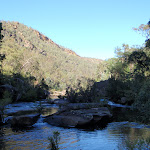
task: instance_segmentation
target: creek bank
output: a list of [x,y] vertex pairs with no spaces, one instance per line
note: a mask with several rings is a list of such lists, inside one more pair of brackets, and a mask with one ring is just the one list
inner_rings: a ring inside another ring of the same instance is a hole
[[107,124],[111,120],[112,116],[112,115],[107,107],[105,107],[98,103],[71,103],[67,105],[66,105],[57,112],[54,114],[50,115],[46,117],[45,116],[45,121],[50,124],[52,125],[66,127],[77,127],[86,128],[87,126],[96,125],[103,126]]
[[[66,100],[58,99],[53,101],[56,104],[49,104],[49,100],[44,100],[40,102],[34,102],[36,103],[31,102],[25,103],[26,102],[19,103],[15,103],[7,106],[5,112],[8,116],[9,120],[5,120],[7,124],[11,124],[12,127],[23,127],[32,126],[38,119],[39,115],[34,113],[36,113],[39,111],[35,110],[40,106],[42,109],[42,115],[41,117],[48,123],[56,126],[69,127],[78,127],[85,128],[88,126],[92,126],[94,127],[95,125],[101,127],[106,125],[110,122],[115,118],[114,114],[112,110],[113,110],[115,106],[109,106],[108,102],[92,103],[68,103],[68,101]],[[54,108],[55,108],[55,110],[51,110],[49,114],[48,110]]]
[[47,116],[51,114],[56,112],[58,108],[59,107],[54,104],[53,105],[48,103],[48,100],[45,99],[41,101],[29,102],[18,102],[6,105],[4,111],[4,118],[2,121],[2,115],[0,115],[0,125],[7,125],[12,127],[15,128],[15,127],[18,128],[30,127],[35,124],[38,120],[41,113],[41,117],[43,116]]
[[123,117],[125,112],[126,114],[126,111],[130,111],[130,106],[123,105],[119,104],[117,104],[108,100],[101,99],[100,102],[101,103],[69,103],[65,100],[61,100],[59,101],[58,99],[53,101],[55,104],[59,105],[60,110],[54,114],[52,115],[47,116],[45,119],[46,122],[52,125],[66,127],[79,127],[84,128],[88,126],[95,126],[93,125],[103,126],[112,121],[114,121],[118,119],[116,111],[118,112],[122,112],[122,115]]
[[69,103],[70,102],[66,99],[52,99],[47,102],[50,104],[55,104],[62,105],[60,104],[64,105]]

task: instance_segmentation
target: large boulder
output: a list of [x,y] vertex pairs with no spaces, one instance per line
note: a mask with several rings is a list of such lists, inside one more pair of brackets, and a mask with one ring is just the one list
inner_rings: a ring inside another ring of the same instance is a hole
[[20,127],[18,128],[33,126],[31,125],[35,124],[40,116],[40,114],[34,114],[30,115],[26,115],[16,116],[12,118],[11,122],[11,126],[14,127]]
[[46,122],[53,125],[67,127],[83,127],[83,128],[88,126],[97,124],[102,125],[105,123],[107,123],[111,120],[110,119],[112,116],[110,112],[107,107],[103,107],[99,108],[95,108],[85,109],[71,110],[67,110],[55,113],[55,114],[48,116],[45,119]]

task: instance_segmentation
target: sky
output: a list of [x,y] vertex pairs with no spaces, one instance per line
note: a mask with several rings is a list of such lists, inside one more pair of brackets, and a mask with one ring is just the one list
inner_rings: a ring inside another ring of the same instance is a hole
[[145,41],[145,37],[134,31],[132,27],[137,27],[141,24],[146,24],[150,19],[150,0],[4,0],[0,2],[0,20],[9,21],[17,21],[35,29],[42,33],[58,44],[74,51],[79,55],[83,57],[89,57],[102,59],[106,59],[110,58],[115,57],[114,51],[116,47],[120,47],[124,44],[129,44],[130,46],[137,45],[142,45]]

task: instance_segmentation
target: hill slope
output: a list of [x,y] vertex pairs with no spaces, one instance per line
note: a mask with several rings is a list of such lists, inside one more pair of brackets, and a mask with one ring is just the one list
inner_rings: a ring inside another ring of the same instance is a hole
[[3,73],[7,75],[19,73],[25,76],[34,76],[38,82],[44,78],[46,83],[49,87],[57,89],[57,88],[64,89],[67,85],[75,83],[78,79],[87,78],[96,78],[97,65],[103,61],[101,60],[81,57],[71,50],[65,48],[55,43],[50,39],[39,32],[18,22],[7,22],[3,21],[2,24],[3,29],[2,33],[4,37],[2,46],[1,51],[2,54],[5,54],[6,58],[3,62]]

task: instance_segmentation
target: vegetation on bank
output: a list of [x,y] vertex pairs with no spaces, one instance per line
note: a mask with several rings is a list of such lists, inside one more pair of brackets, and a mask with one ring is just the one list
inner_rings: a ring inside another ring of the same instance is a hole
[[136,109],[140,110],[140,111],[143,115],[143,121],[150,121],[149,114],[150,116],[150,109],[149,111],[150,101],[150,94],[149,90],[150,86],[150,44],[150,21],[145,25],[141,24],[138,28],[134,28],[134,31],[135,30],[146,36],[145,46],[136,48],[131,48],[127,45],[123,45],[123,47],[121,48],[116,49],[117,58],[113,59],[116,61],[114,66],[110,67],[111,77],[111,81],[107,90],[107,94],[111,99],[118,100],[122,97],[126,97],[126,100],[127,98],[129,104],[133,104],[131,105]]
[[[95,59],[89,58],[83,58],[79,56],[74,52],[55,43],[50,39],[39,32],[18,22],[10,22],[2,21],[1,26],[1,36],[0,59],[0,92],[1,96],[0,99],[4,99],[5,91],[7,91],[11,96],[12,101],[31,101],[40,99],[45,97],[49,95],[49,91],[56,90],[63,90],[70,86],[72,87],[78,84],[78,80],[80,80],[83,88],[85,88],[87,80],[90,79],[98,80],[102,79],[107,78],[104,74],[105,70],[104,64],[102,60]],[[101,73],[101,77],[98,72],[100,66],[102,66]]]
[[150,112],[149,108],[150,104],[150,95],[149,91],[150,85],[150,73],[149,69],[150,65],[150,21],[146,24],[133,29],[146,36],[145,46],[138,46],[130,47],[129,45],[123,44],[121,48],[116,48],[115,52],[117,57],[102,61],[94,59],[82,58],[72,51],[54,43],[54,42],[42,34],[35,30],[17,22],[8,22],[2,21],[2,27],[3,29],[0,36],[2,41],[0,48],[0,96],[1,102],[6,100],[17,101],[21,100],[24,101],[30,101],[45,98],[49,95],[48,91],[52,89],[57,90],[62,90],[66,89],[66,97],[72,102],[95,102],[100,99],[100,95],[96,96],[98,92],[95,82],[109,79],[109,83],[106,89],[106,93],[102,98],[106,97],[118,103],[123,96],[127,99],[126,104],[130,104],[136,109],[140,110],[145,118],[142,120],[149,120],[149,116]]
[[[7,53],[3,53],[3,46],[2,48],[3,42],[1,42],[0,53],[0,97],[1,101],[0,102],[2,103],[1,105],[11,101],[19,101],[17,100],[26,101],[31,101],[38,100],[42,98],[44,98],[48,95],[47,90],[48,90],[48,86],[45,83],[44,79],[41,79],[40,82],[37,82],[36,78],[34,76],[21,74],[21,72],[13,71],[13,69],[16,70],[12,67],[19,65],[14,61],[18,61],[16,60],[20,58],[17,58],[18,53],[13,53],[13,48],[8,50],[8,53],[12,53],[13,57],[7,54]],[[1,41],[4,37],[1,33]],[[9,63],[10,62],[10,65],[7,69],[7,66]],[[2,31],[2,28],[1,29]],[[10,57],[10,60],[9,59]]]
[[[123,44],[121,48],[116,48],[115,52],[117,57],[109,59],[105,62],[105,76],[110,76],[108,82],[108,86],[107,84],[105,98],[108,98],[113,101],[119,104],[122,98],[126,99],[125,104],[132,105],[133,108],[138,110],[142,113],[140,117],[142,122],[149,122],[150,120],[149,116],[150,114],[150,91],[149,93],[150,85],[150,21],[145,25],[141,24],[138,28],[134,28],[134,30],[140,32],[141,34],[146,36],[145,45],[143,46],[139,46],[129,47],[129,45]],[[84,90],[81,86],[80,88],[80,84],[76,87],[69,87],[67,90],[67,96],[71,101],[72,102],[80,102],[80,101],[84,102],[88,102],[95,101],[95,96],[97,91],[95,85],[96,84],[92,84],[88,83],[88,85]]]
[[86,103],[97,102],[97,98],[100,99],[97,97],[96,96],[96,89],[94,85],[95,81],[93,80],[87,79],[87,81],[84,87],[83,85],[82,85],[80,80],[78,80],[78,82],[76,86],[68,86],[68,88],[66,90],[66,96],[68,100],[72,103]]
[[136,139],[132,139],[126,138],[122,143],[118,145],[118,149],[121,150],[149,150],[150,148],[150,137],[149,137],[145,139],[141,137],[142,138]]
[[56,131],[54,131],[53,134],[54,135],[48,138],[48,139],[50,143],[49,148],[50,146],[50,150],[59,150],[60,148],[59,149],[60,136],[60,132]]
[[[103,61],[101,60],[89,58],[83,58],[79,56],[74,52],[55,43],[50,39],[45,36],[39,32],[31,28],[17,22],[8,22],[2,21],[0,25],[0,88],[0,116],[3,112],[4,106],[11,102],[26,101],[33,101],[47,98],[51,91],[58,90],[64,90],[69,87],[73,87],[78,84],[79,79],[80,80],[81,86],[84,90],[84,94],[87,90],[85,90],[87,84],[87,80],[97,80],[105,78],[104,73],[105,67],[104,69]],[[99,66],[103,66],[102,72],[102,76],[98,75]]]
[[3,38],[3,42],[1,50],[1,54],[5,54],[6,58],[3,62],[3,74],[7,75],[11,75],[19,73],[24,77],[28,77],[32,76],[35,77],[37,82],[40,82],[43,78],[50,89],[61,90],[65,89],[70,84],[74,85],[78,79],[87,78],[94,79],[98,78],[96,72],[98,64],[103,62],[101,61],[103,60],[84,58],[79,56],[74,52],[55,43],[50,39],[39,32],[18,22],[7,22],[3,21],[2,23],[3,31],[2,29]]

